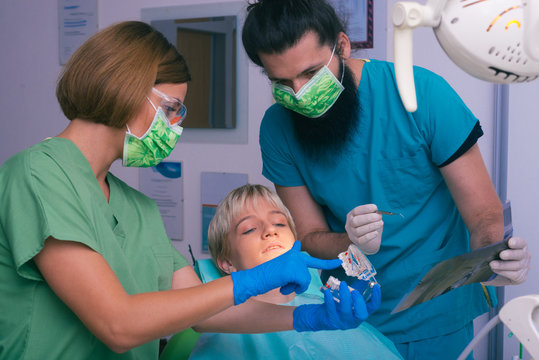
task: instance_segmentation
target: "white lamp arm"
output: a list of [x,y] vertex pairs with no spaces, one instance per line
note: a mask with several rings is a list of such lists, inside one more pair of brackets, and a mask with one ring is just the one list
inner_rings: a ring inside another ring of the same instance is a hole
[[414,79],[413,74],[413,39],[412,32],[414,28],[420,26],[437,27],[440,21],[440,15],[446,0],[429,0],[425,6],[415,2],[398,2],[393,6],[391,15],[394,28],[394,55],[395,73],[397,85],[401,99],[407,111],[414,112],[417,108],[417,104]]
[[417,103],[414,78],[413,73],[413,68],[412,29],[408,28],[396,29],[395,27],[394,32],[394,64],[397,87],[402,101],[407,111],[412,112],[417,111]]

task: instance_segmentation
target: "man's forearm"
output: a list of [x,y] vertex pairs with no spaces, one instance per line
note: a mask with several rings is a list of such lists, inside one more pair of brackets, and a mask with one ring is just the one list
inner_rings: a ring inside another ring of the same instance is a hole
[[487,213],[483,214],[473,227],[469,228],[470,236],[470,245],[472,250],[492,244],[501,241],[504,235],[503,210],[500,208],[493,209]]
[[332,259],[337,258],[338,254],[346,250],[351,243],[350,239],[346,233],[338,233],[323,231],[319,231],[317,232],[311,232],[300,239],[302,246],[302,250],[307,251],[311,256],[323,259]]

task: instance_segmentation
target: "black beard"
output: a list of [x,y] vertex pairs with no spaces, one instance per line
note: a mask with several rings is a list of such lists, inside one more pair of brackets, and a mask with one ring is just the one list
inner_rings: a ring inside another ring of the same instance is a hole
[[[344,89],[335,103],[325,114],[318,118],[308,118],[296,112],[291,111],[294,124],[295,134],[299,144],[307,157],[312,160],[322,161],[334,159],[334,157],[340,155],[345,148],[345,146],[353,135],[358,123],[357,119],[359,107],[359,101],[357,97],[357,89],[352,72],[348,66],[344,66],[344,75],[342,83]],[[343,65],[341,61],[340,74],[343,70]]]

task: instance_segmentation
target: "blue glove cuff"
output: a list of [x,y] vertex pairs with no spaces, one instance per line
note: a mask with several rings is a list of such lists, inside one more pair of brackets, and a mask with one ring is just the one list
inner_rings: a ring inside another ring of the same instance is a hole
[[312,317],[308,315],[313,315],[313,318],[310,319],[313,320],[315,313],[317,305],[313,304],[309,304],[305,305],[302,305],[296,308],[293,312],[293,326],[294,330],[298,332],[313,331],[312,327],[309,324],[308,318]]
[[231,275],[233,282],[234,305],[238,305],[241,304],[251,297],[256,295],[249,286],[245,285],[249,283],[250,277],[245,272],[249,270],[242,270],[240,271],[232,272]]

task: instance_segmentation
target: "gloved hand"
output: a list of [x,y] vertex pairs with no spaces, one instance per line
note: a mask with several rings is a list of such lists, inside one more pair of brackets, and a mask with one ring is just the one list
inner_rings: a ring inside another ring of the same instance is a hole
[[308,267],[327,270],[336,268],[342,264],[341,259],[324,260],[312,257],[307,254],[301,252],[301,242],[295,241],[292,249],[281,255],[271,260],[250,269],[233,272],[231,274],[233,282],[234,301],[235,305],[241,304],[251,297],[265,293],[273,289],[281,287],[280,292],[285,295],[295,292],[298,294],[306,291],[311,281],[311,277]]
[[377,253],[380,247],[383,227],[382,215],[375,212],[378,210],[376,204],[367,204],[356,207],[347,214],[345,228],[349,238],[364,254],[368,255]]
[[358,327],[372,313],[380,307],[381,297],[380,286],[374,285],[372,296],[367,304],[357,290],[350,292],[348,286],[345,281],[342,281],[339,288],[339,292],[340,302],[336,302],[329,289],[324,290],[324,298],[325,302],[322,304],[312,304],[302,305],[296,308],[293,313],[293,326],[295,330],[299,332],[308,331],[331,330],[345,330]]
[[379,285],[375,285],[372,289],[369,286],[370,281],[363,280],[359,279],[357,279],[352,283],[351,287],[356,290],[362,295],[364,299],[369,301],[372,297],[374,290],[375,287],[379,287]]
[[514,285],[522,283],[526,280],[527,274],[529,270],[531,257],[527,247],[527,243],[524,239],[517,237],[511,237],[508,242],[509,249],[504,250],[500,252],[499,256],[501,260],[494,260],[489,263],[491,269],[497,276],[492,280],[482,283],[485,285],[497,286]]

